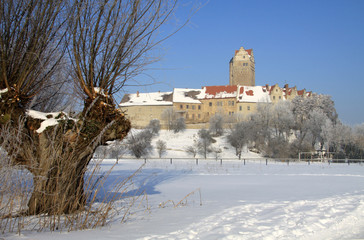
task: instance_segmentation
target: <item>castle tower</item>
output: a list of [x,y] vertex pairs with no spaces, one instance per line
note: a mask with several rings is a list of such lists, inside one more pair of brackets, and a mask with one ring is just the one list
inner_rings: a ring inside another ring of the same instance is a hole
[[245,50],[242,46],[240,49],[235,51],[235,56],[230,60],[229,67],[229,73],[230,77],[229,78],[229,85],[234,85],[255,86],[255,63],[254,58],[253,51],[254,50],[250,49]]

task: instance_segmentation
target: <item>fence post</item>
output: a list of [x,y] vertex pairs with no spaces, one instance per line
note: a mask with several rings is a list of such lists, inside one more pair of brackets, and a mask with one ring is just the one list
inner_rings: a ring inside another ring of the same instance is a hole
[[348,165],[350,165],[350,160],[348,158]]
[[310,165],[310,159],[308,159],[308,165]]
[[266,166],[268,163],[268,159],[266,159]]
[[220,165],[222,165],[222,159],[220,159]]
[[244,166],[245,164],[245,158],[244,160]]
[[196,159],[196,165],[198,165],[198,159]]
[[287,165],[289,165],[289,159],[287,159]]
[[170,160],[170,164],[172,164],[172,157]]
[[146,165],[146,158],[144,158],[144,162]]

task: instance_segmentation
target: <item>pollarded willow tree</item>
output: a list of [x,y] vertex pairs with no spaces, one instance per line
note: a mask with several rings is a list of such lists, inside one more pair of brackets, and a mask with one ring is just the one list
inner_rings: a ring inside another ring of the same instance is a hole
[[[12,142],[4,138],[0,139],[2,147],[7,151],[13,164],[24,165],[33,175],[33,191],[29,201],[27,214],[33,215],[42,213],[53,214],[72,213],[83,209],[86,203],[84,188],[84,174],[95,150],[100,145],[104,145],[107,141],[124,138],[130,129],[130,123],[116,105],[113,95],[123,88],[124,84],[143,70],[146,65],[154,61],[147,53],[166,38],[157,33],[174,11],[176,6],[176,0],[105,0],[101,1],[81,0],[72,1],[32,0],[23,1],[9,0],[0,2],[0,27],[0,75],[1,105],[0,110],[1,132],[7,131],[16,139]],[[55,115],[49,114],[45,117],[57,123],[42,129],[45,120],[28,110],[30,104],[54,77],[61,64],[65,64],[83,100],[83,109],[76,119],[70,119],[62,113]],[[21,144],[21,148],[14,148],[14,141]]]

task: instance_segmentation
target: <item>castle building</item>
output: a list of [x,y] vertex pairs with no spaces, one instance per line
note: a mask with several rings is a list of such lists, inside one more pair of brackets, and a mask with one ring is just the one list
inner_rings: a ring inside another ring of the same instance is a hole
[[255,86],[255,63],[253,51],[254,50],[250,49],[245,50],[242,46],[240,49],[235,51],[235,53],[234,57],[230,60],[229,67],[229,85]]
[[217,114],[225,116],[231,121],[243,119],[256,111],[258,104],[273,104],[279,101],[289,101],[297,97],[309,97],[313,94],[304,90],[299,90],[295,87],[291,88],[286,83],[282,89],[278,84],[270,86],[267,84],[264,86],[255,86],[255,63],[252,49],[245,50],[242,46],[230,61],[230,84],[222,86],[205,86],[200,89],[180,88],[175,88],[169,92],[160,92],[125,94],[119,106],[127,115],[135,128],[142,128],[148,125],[151,120],[156,119],[160,120],[162,127],[167,125],[165,118],[166,113],[174,112],[174,117],[182,117],[184,118],[188,128],[201,128],[206,127],[211,117]]

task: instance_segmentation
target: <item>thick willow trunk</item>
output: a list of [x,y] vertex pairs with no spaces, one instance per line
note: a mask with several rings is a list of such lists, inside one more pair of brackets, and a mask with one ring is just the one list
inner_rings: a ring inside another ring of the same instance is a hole
[[54,170],[58,172],[49,174],[45,173],[46,176],[39,175],[33,177],[33,192],[28,203],[28,214],[33,215],[46,213],[52,215],[65,213],[66,214],[73,213],[83,209],[86,203],[86,199],[84,191],[84,173],[80,172],[66,171],[62,171]]
[[[19,145],[17,149],[11,144],[5,145],[6,149],[9,154],[14,156],[12,160],[14,164],[23,165],[33,174],[33,191],[28,204],[28,215],[43,214],[67,214],[76,212],[83,209],[86,203],[86,198],[84,190],[84,176],[88,165],[96,148],[100,145],[104,145],[108,141],[124,138],[130,129],[130,122],[127,120],[122,112],[115,108],[114,104],[108,102],[107,96],[100,96],[92,100],[85,100],[85,110],[81,115],[79,120],[59,119],[57,125],[48,127],[42,132],[37,132],[41,124],[42,120],[26,117],[24,121],[16,121],[21,116],[25,116],[23,112],[17,109],[17,105],[12,105],[13,109],[9,108],[7,109],[1,108],[2,116],[10,116],[6,119],[2,118],[6,123],[11,125],[11,135],[20,136],[17,142]],[[4,131],[4,123],[0,131]]]

